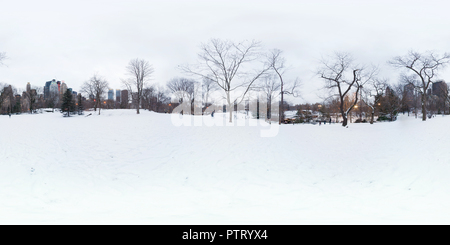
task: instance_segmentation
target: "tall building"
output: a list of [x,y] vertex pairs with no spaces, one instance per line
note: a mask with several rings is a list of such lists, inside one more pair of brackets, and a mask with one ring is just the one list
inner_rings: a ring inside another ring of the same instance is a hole
[[121,99],[121,92],[120,94],[121,90],[117,89],[116,90],[116,102],[121,102],[120,97]]
[[126,90],[122,90],[121,93],[121,107],[123,108],[127,108],[128,104],[128,91]]
[[439,82],[432,83],[432,94],[438,96],[439,98],[443,98],[446,97],[447,91],[447,83],[446,85],[445,81],[437,81]]
[[414,86],[413,84],[408,84],[404,86],[404,92],[405,100],[408,105],[408,106],[412,106],[415,99],[415,95]]
[[60,86],[60,92],[59,90],[60,96],[61,101],[62,99],[64,94],[67,90],[67,85],[63,80]]
[[44,90],[44,99],[47,99],[49,96],[49,89],[51,82],[52,81],[48,81],[45,83]]
[[29,94],[31,90],[31,87],[30,82],[28,82],[26,88],[26,92]]
[[[12,87],[11,85],[7,86],[6,86],[2,89],[4,89],[2,96],[4,96],[4,100],[2,104],[1,103],[0,113],[11,113],[12,111],[12,107],[14,104],[14,97]],[[8,98],[9,96],[9,100]]]
[[114,90],[113,89],[109,89],[108,94],[108,100],[114,100]]
[[58,93],[62,94],[61,93],[61,88],[60,90],[61,82],[62,81],[57,81],[58,91]]
[[60,81],[57,81],[54,79],[50,81],[48,81],[46,82],[44,88],[44,99],[50,98],[49,97],[51,92],[53,92],[59,94],[59,89],[58,82],[60,83]]
[[58,94],[59,96],[59,91],[57,82],[54,80],[52,81],[51,82],[49,88],[49,93],[52,94]]
[[440,114],[445,112],[448,108],[446,105],[447,98],[448,94],[448,88],[446,82],[442,80],[432,84],[432,91],[434,103],[436,111]]

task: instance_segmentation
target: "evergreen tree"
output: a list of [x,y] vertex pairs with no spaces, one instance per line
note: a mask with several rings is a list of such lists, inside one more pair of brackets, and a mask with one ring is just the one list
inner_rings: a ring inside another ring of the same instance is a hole
[[72,98],[72,92],[71,94],[70,90],[66,90],[66,91],[63,96],[63,102],[61,108],[62,111],[66,113],[67,116],[70,116],[70,112],[72,112],[75,110],[75,106],[74,102]]
[[13,108],[13,113],[21,113],[22,111],[20,100],[21,99],[16,99],[15,104]]

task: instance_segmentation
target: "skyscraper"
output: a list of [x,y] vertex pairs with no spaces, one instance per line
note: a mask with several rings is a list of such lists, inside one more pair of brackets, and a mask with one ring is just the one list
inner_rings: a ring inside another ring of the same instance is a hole
[[64,94],[67,90],[67,85],[63,80],[60,86],[60,99],[62,99]]
[[58,91],[59,94],[61,91],[60,87],[61,85],[61,81],[57,81]]
[[128,108],[128,91],[126,90],[122,90],[121,93],[121,108]]
[[445,81],[437,81],[439,82],[432,83],[432,94],[438,96],[439,98],[443,98],[446,97],[447,91],[447,83],[446,85]]
[[121,102],[120,98],[121,100],[121,90],[117,89],[116,90],[116,102]]
[[53,92],[57,94],[59,94],[59,90],[58,82],[59,82],[60,84],[60,81],[56,81],[54,78],[53,80],[49,81],[46,82],[44,88],[44,99],[50,98],[49,97],[51,92]]
[[109,89],[108,94],[108,100],[114,100],[114,90],[113,89]]
[[47,99],[49,96],[49,88],[52,81],[48,81],[45,83],[44,90],[44,99]]
[[57,82],[54,80],[52,81],[51,82],[49,88],[49,93],[52,94],[58,94],[59,96],[59,91]]

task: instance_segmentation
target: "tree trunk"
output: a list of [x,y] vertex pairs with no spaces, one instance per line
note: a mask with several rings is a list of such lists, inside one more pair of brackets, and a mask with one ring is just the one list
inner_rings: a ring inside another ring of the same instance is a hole
[[422,101],[421,99],[422,103],[422,121],[426,121],[426,99],[425,95],[426,97],[425,93],[423,94],[422,95]]
[[342,117],[343,115],[343,122],[342,126],[344,127],[347,126],[347,123],[348,119],[347,118],[343,113]]
[[279,123],[281,126],[281,122],[284,121],[284,98],[283,83],[281,85],[281,104],[279,110]]
[[342,126],[344,126],[344,128],[347,124],[347,118],[344,112],[344,97],[340,95],[340,105],[339,107],[341,115],[343,119]]
[[373,124],[374,120],[374,110],[372,110],[371,117],[370,125],[371,124]]
[[230,95],[228,91],[227,95],[227,99],[229,114],[229,121],[231,124],[232,120],[232,113],[234,108],[231,103],[230,99]]
[[[138,101],[136,101],[137,105],[136,106],[137,110],[137,114],[140,114],[140,110],[139,112],[140,107],[140,103],[141,101],[140,102],[141,99],[139,94],[136,95],[137,96],[136,100]],[[139,89],[138,92],[139,93]]]

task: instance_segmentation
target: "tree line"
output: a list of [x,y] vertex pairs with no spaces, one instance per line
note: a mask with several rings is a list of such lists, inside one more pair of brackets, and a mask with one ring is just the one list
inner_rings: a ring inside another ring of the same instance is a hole
[[[209,107],[220,100],[224,100],[228,109],[229,121],[232,122],[234,108],[251,100],[254,93],[262,93],[266,95],[268,106],[275,100],[280,100],[275,111],[279,114],[279,123],[284,122],[286,107],[285,96],[300,97],[300,79],[286,79],[286,73],[290,71],[282,52],[279,48],[266,51],[262,50],[261,43],[256,41],[246,41],[236,42],[218,39],[212,39],[206,43],[201,44],[197,62],[177,66],[187,77],[176,77],[168,81],[165,88],[152,86],[149,82],[154,71],[153,66],[143,59],[132,59],[126,67],[127,78],[122,80],[123,85],[129,93],[130,103],[119,105],[104,98],[109,86],[107,81],[96,74],[83,84],[81,90],[89,99],[80,103],[89,103],[88,107],[93,107],[95,111],[104,108],[135,108],[138,115],[141,109],[169,112],[179,104],[187,105],[183,112],[193,114],[198,107],[202,114],[208,111]],[[321,110],[327,109],[338,121],[342,122],[342,126],[347,126],[349,116],[354,111],[367,118],[373,123],[375,115],[393,120],[398,112],[421,113],[424,121],[433,113],[450,113],[448,85],[438,79],[439,72],[450,63],[450,55],[446,53],[440,55],[433,52],[422,53],[411,51],[405,55],[392,58],[387,63],[401,71],[400,82],[396,85],[391,85],[388,79],[379,77],[379,68],[356,62],[349,53],[335,53],[322,59],[320,64],[316,69],[317,75],[324,83],[322,97]],[[268,111],[265,116],[269,118],[272,112]],[[1,62],[5,57],[4,52],[0,57]],[[432,87],[440,92],[430,91]],[[304,116],[301,110],[298,115]],[[216,97],[218,91],[221,97]]]

